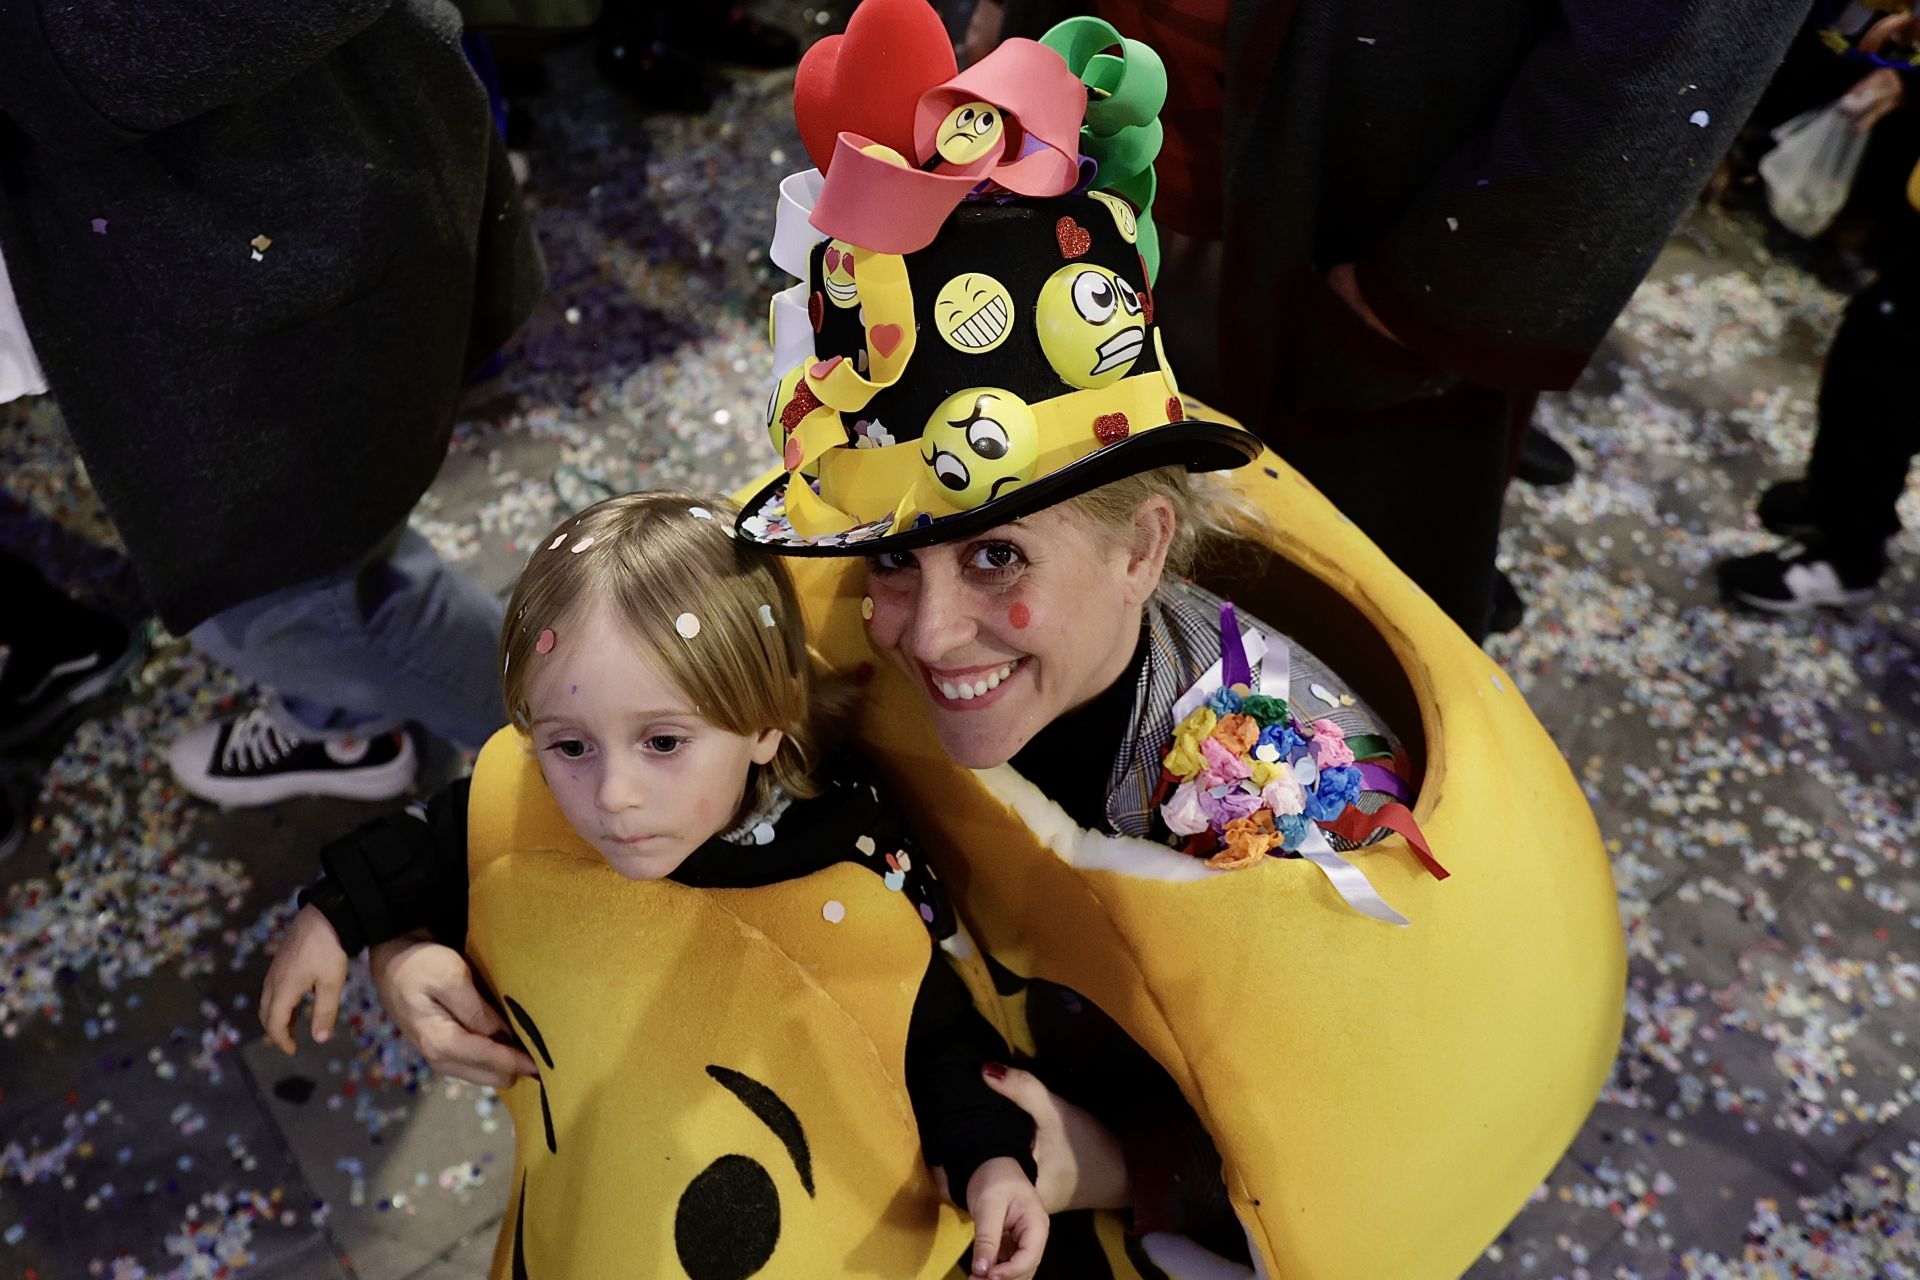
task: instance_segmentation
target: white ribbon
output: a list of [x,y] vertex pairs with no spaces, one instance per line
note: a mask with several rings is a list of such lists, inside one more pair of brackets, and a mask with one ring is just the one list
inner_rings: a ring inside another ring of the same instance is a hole
[[813,246],[827,237],[811,225],[809,219],[824,183],[824,177],[816,168],[789,175],[780,182],[775,229],[769,256],[777,267],[802,281],[809,279],[810,254]]
[[1297,852],[1304,858],[1313,862],[1328,876],[1334,887],[1346,903],[1360,913],[1380,922],[1406,928],[1410,922],[1383,899],[1359,870],[1332,848],[1324,833],[1317,825],[1309,823],[1308,834]]
[[771,334],[776,377],[781,377],[798,365],[816,358],[815,336],[807,308],[807,285],[802,281],[774,295],[771,306]]

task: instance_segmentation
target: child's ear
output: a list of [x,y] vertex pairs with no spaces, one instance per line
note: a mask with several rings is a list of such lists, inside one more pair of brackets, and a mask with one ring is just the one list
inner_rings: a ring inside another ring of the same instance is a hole
[[775,757],[784,738],[784,733],[780,729],[770,728],[763,731],[755,738],[751,758],[754,764],[764,766],[770,764]]

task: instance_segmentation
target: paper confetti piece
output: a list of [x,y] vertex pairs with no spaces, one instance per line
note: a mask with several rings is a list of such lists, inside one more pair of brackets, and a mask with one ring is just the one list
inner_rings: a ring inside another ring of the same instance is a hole
[[871,620],[874,613],[874,604],[871,596],[863,596],[861,603],[861,613],[863,620]]
[[90,225],[94,234],[103,235],[107,234],[108,220],[104,218],[93,218]]
[[822,916],[830,924],[839,924],[845,919],[846,913],[845,905],[840,900],[829,900],[822,906]]
[[1697,127],[1706,128],[1710,122],[1710,114],[1704,110],[1697,110],[1689,116],[1689,122]]
[[565,532],[561,532],[548,545],[548,550],[556,549],[564,543],[569,535]]
[[674,623],[675,629],[682,637],[689,640],[697,637],[700,632],[701,626],[700,619],[694,614],[690,612],[684,612],[677,616]]
[[249,242],[253,249],[263,254],[272,245],[272,240],[264,234],[260,234],[255,237]]
[[710,521],[713,519],[712,514],[707,508],[696,506],[689,508],[688,513],[693,518]]
[[590,535],[576,540],[570,549],[573,554],[578,554],[584,551],[594,544],[595,540],[594,536]]
[[537,638],[535,646],[536,652],[544,655],[549,653],[554,649],[556,642],[556,636],[552,628],[541,630]]
[[777,627],[771,604],[763,603],[758,606],[758,616],[763,626],[769,628]]

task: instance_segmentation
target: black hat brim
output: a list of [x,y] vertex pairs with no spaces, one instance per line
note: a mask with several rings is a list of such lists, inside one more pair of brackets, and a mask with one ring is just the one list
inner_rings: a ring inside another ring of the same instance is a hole
[[902,531],[852,543],[770,541],[755,537],[743,527],[745,520],[761,510],[789,479],[785,473],[774,478],[742,506],[737,536],[772,553],[793,556],[863,557],[891,551],[903,551],[956,541],[1030,515],[1123,478],[1163,467],[1182,466],[1194,473],[1237,469],[1253,461],[1261,453],[1262,443],[1243,427],[1192,419],[1138,432],[1028,483],[980,507]]

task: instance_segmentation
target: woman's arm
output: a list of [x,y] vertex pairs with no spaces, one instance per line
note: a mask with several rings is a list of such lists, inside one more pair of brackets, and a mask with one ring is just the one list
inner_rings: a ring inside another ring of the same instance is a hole
[[463,778],[440,789],[423,804],[369,822],[322,850],[323,876],[300,895],[302,904],[315,906],[326,917],[349,955],[417,929],[456,950],[464,945],[468,905],[466,852],[469,781]]
[[940,950],[935,946],[912,1011],[906,1047],[906,1078],[926,1160],[945,1173],[952,1196],[962,1197],[975,1170],[987,1160],[1001,1155],[1016,1159],[1031,1179],[1035,1176],[1032,1120],[1016,1105],[989,1088],[981,1069],[1004,1060],[1008,1052],[1003,1040],[972,1003],[970,992]]

